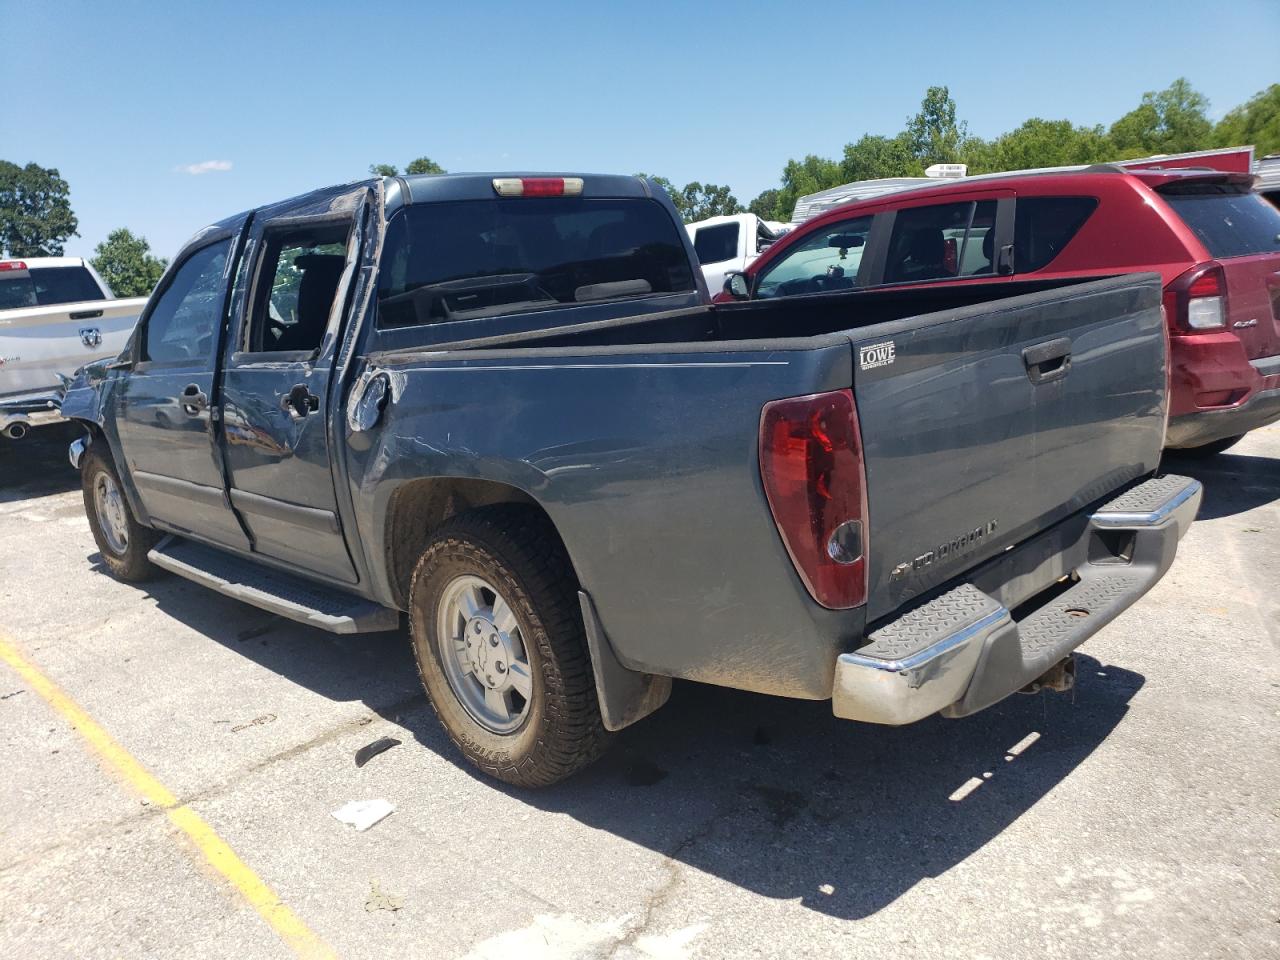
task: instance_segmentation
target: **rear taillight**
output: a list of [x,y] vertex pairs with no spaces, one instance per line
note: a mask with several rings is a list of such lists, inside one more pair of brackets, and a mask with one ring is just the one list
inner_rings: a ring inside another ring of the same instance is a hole
[[806,588],[818,603],[833,609],[846,609],[865,603],[867,595],[866,486],[861,441],[852,391],[843,390],[770,402],[763,409],[760,434],[760,462],[764,490],[781,538]]
[[1164,295],[1166,312],[1173,320],[1172,333],[1192,333],[1225,328],[1227,316],[1225,278],[1221,265],[1215,262],[1198,264],[1178,277],[1167,286]]
[[501,197],[553,197],[582,195],[584,183],[582,178],[540,177],[526,177],[522,178],[494,178],[492,182],[495,192]]
[[27,267],[26,263],[22,261],[0,261],[0,271],[26,271]]

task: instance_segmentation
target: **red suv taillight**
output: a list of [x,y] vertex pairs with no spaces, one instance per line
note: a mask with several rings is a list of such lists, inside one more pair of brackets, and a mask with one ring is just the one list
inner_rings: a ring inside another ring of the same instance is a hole
[[1225,277],[1222,266],[1214,261],[1196,265],[1175,279],[1166,287],[1164,295],[1166,313],[1173,320],[1171,332],[1185,334],[1225,329],[1227,312]]
[[867,595],[866,488],[863,454],[853,394],[849,389],[770,402],[763,407],[760,434],[760,464],[765,495],[785,546],[805,586],[818,603],[831,609],[846,609],[865,603]]

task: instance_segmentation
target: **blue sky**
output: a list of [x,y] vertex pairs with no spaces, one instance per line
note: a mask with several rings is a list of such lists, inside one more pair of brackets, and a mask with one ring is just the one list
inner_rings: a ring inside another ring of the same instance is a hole
[[0,0],[0,91],[0,158],[57,167],[69,182],[82,236],[67,251],[86,256],[113,227],[128,226],[169,257],[199,226],[228,214],[323,185],[362,177],[372,161],[400,164],[425,153],[452,171],[513,169],[656,173],[680,183],[695,179],[729,184],[744,203],[777,181],[785,160],[812,152],[830,156],[865,132],[896,133],[930,84],[948,84],[972,133],[991,137],[1033,116],[1106,124],[1181,74],[1210,97],[1214,118],[1280,78],[1280,2],[1235,0],[1226,15],[1201,2],[1120,3],[934,2],[720,3],[401,3],[366,7],[335,2],[161,3]]

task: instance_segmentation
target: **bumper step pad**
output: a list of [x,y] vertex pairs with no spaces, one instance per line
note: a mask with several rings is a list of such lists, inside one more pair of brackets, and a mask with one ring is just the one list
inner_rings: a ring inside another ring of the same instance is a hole
[[1037,679],[1145,593],[1171,566],[1178,541],[1196,516],[1202,492],[1199,482],[1183,477],[1169,476],[1150,480],[1113,499],[1091,515],[1085,537],[1113,536],[1116,530],[1132,531],[1133,544],[1125,562],[1085,562],[1073,572],[1075,582],[1018,622],[998,600],[969,583],[961,585],[870,633],[867,645],[837,658],[832,707],[838,717],[896,725],[909,723],[937,712],[953,717],[964,716],[985,708]]
[[169,536],[150,551],[148,557],[155,565],[228,596],[284,617],[334,633],[346,634],[395,630],[401,625],[398,611],[343,592],[192,541]]

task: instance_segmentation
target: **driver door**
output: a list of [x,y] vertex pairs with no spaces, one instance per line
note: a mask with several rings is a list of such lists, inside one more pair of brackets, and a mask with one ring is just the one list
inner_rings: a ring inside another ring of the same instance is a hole
[[130,370],[121,385],[115,419],[119,445],[141,503],[156,526],[220,545],[247,550],[249,543],[228,499],[216,433],[218,404],[217,363],[224,328],[229,280],[234,273],[247,215],[202,235],[181,253],[151,298],[139,323]]

